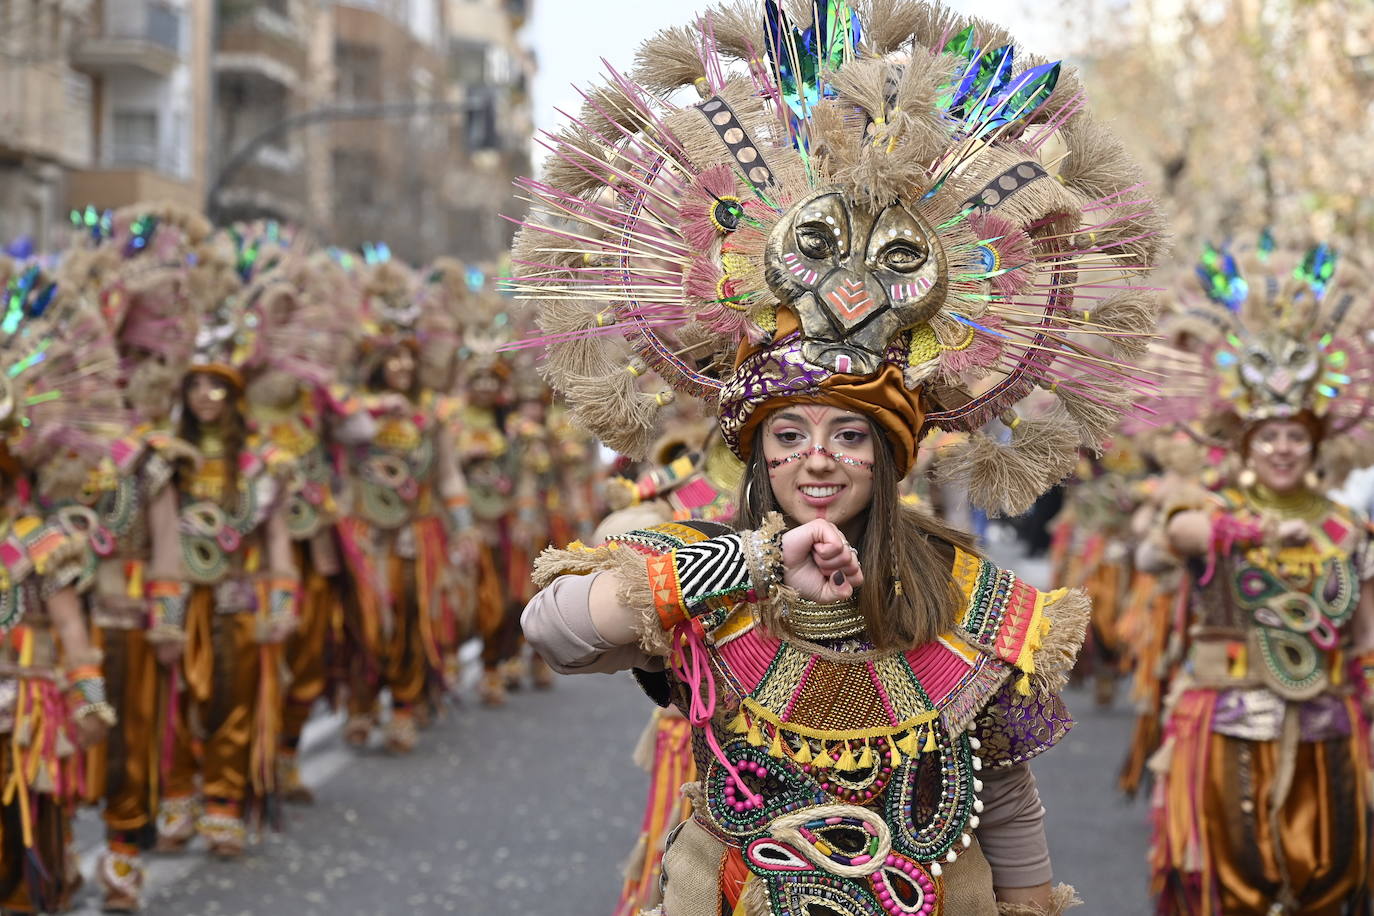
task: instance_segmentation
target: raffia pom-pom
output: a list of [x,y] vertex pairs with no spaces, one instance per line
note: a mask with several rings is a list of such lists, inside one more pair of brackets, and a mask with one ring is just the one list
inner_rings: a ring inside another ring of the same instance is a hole
[[954,483],[967,482],[971,502],[993,515],[1018,515],[1026,511],[1040,495],[1072,471],[1076,460],[1079,438],[1076,428],[1062,417],[1032,420],[1020,419],[1014,423],[1010,444],[999,443],[983,433],[971,433],[966,442],[957,446],[937,463],[937,473],[943,481]]
[[664,398],[663,393],[647,394],[637,390],[638,375],[625,371],[606,377],[578,380],[563,390],[571,409],[574,422],[598,436],[608,447],[634,458],[646,456],[654,438],[658,411],[672,398]]
[[1134,362],[1142,358],[1154,339],[1154,331],[1160,309],[1159,293],[1148,290],[1128,290],[1103,302],[1090,311],[1082,313],[1087,329],[1100,329],[1107,332],[1113,354],[1119,360]]
[[1031,670],[1027,673],[1033,688],[1051,694],[1056,694],[1064,688],[1084,642],[1091,613],[1091,600],[1083,589],[1052,592],[1046,599],[1039,646],[1034,653]]
[[1100,381],[1089,391],[1062,384],[1053,387],[1053,391],[1068,416],[1079,429],[1081,445],[1100,451],[1101,446],[1115,431],[1122,415],[1130,403],[1130,395],[1122,386]]

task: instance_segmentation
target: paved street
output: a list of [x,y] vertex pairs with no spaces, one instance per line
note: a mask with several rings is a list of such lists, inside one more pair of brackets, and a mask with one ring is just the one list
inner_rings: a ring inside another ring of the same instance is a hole
[[[608,914],[619,890],[619,865],[637,831],[645,777],[628,758],[650,707],[628,675],[561,678],[552,693],[520,693],[499,713],[481,708],[470,695],[427,733],[419,749],[408,758],[392,758],[380,750],[357,755],[342,747],[334,718],[314,723],[307,734],[306,777],[316,785],[320,801],[312,807],[291,807],[285,832],[267,837],[239,864],[212,863],[199,854],[152,859],[149,914],[221,914],[319,916],[418,914],[601,916]],[[1097,712],[1086,694],[1074,693],[1068,699],[1081,724],[1035,768],[1046,807],[1057,878],[1075,884],[1089,904],[1077,913],[1145,916],[1145,806],[1122,803],[1113,790],[1115,771],[1132,724],[1127,711]],[[101,836],[93,814],[82,814],[81,849],[90,874]],[[93,890],[82,913],[96,913]],[[1032,579],[1038,571],[1033,564],[1023,567]]]

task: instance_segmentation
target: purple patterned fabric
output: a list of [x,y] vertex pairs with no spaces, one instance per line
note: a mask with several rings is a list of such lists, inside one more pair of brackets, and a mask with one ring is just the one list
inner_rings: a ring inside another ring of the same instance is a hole
[[980,753],[986,765],[998,767],[1011,766],[1029,761],[1054,745],[1073,727],[1074,722],[1060,696],[1040,693],[1025,696],[1018,692],[1013,677],[995,695],[975,722],[974,734],[983,745]]
[[[798,333],[793,333],[774,345],[750,355],[743,360],[720,394],[719,423],[725,441],[735,454],[739,455],[739,434],[753,412],[763,404],[777,398],[820,395],[822,383],[833,374],[830,370],[808,363],[802,355],[803,337]],[[887,352],[886,361],[903,366],[910,335],[904,333],[898,336]]]
[[[1251,741],[1274,741],[1280,738],[1287,704],[1281,697],[1264,688],[1219,690],[1212,722],[1213,732]],[[1310,700],[1295,704],[1298,710],[1300,738],[1304,743],[1347,738],[1351,733],[1351,723],[1344,699],[1332,694],[1322,694]]]

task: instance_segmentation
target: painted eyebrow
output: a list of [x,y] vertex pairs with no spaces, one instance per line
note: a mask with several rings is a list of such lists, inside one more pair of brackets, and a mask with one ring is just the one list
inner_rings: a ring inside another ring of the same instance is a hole
[[[770,422],[770,424],[782,421],[804,424],[808,421],[800,415],[792,412],[783,412],[775,415]],[[864,416],[854,413],[847,413],[828,421],[832,425],[866,421]]]

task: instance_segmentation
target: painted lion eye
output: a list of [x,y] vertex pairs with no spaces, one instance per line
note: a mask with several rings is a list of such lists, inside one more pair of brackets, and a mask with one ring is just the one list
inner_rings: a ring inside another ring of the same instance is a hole
[[825,259],[831,256],[835,247],[833,233],[825,224],[803,224],[796,230],[796,241],[798,249],[805,256],[812,259]]
[[881,266],[887,269],[901,273],[911,273],[921,268],[927,260],[927,253],[924,248],[909,240],[899,240],[885,247],[880,254],[879,259]]

